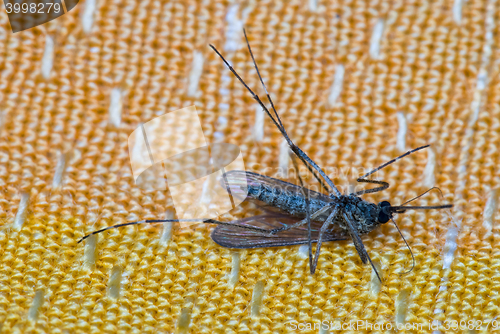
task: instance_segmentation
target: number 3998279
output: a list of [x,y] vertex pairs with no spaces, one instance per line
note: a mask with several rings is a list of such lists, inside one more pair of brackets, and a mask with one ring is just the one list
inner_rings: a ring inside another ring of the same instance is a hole
[[8,14],[13,13],[40,13],[38,14],[47,13],[59,13],[62,9],[60,3],[13,3],[15,4],[10,3],[6,3],[5,6]]

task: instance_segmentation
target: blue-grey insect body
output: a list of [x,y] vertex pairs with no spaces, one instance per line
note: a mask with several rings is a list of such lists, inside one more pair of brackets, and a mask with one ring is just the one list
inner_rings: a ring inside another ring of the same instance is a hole
[[[340,207],[344,210],[351,213],[358,223],[355,227],[358,233],[363,234],[369,233],[379,225],[388,222],[393,214],[384,210],[391,204],[386,201],[376,204],[369,202],[354,194],[329,197],[320,193],[313,192],[313,196],[309,201],[309,207],[311,212],[316,212],[325,207],[330,208],[316,216],[313,220],[319,222],[324,222],[331,213],[334,207]],[[264,177],[255,173],[247,172],[234,171],[227,174],[227,178],[234,181],[234,177],[245,177],[250,181],[247,186],[247,193],[249,197],[281,210],[297,218],[306,218],[306,207],[307,203],[305,197],[298,192],[296,185],[281,181],[273,186],[269,185],[270,181],[275,179],[265,177],[268,182],[251,182],[252,179]],[[332,222],[347,231],[347,226],[342,215],[338,215]]]

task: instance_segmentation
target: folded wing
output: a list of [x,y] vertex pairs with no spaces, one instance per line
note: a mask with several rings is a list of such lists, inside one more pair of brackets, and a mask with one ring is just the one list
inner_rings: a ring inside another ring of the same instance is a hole
[[[306,244],[308,243],[308,233],[307,224],[271,235],[268,233],[247,229],[244,227],[251,227],[266,230],[271,230],[294,224],[302,219],[280,214],[265,214],[228,222],[232,225],[218,225],[212,233],[211,238],[218,244],[224,247],[231,248],[250,248],[273,247]],[[345,232],[334,227],[333,229],[327,231],[323,238],[324,241],[330,241],[345,240],[349,237]],[[319,231],[322,225],[322,222],[312,222],[312,243],[317,242]]]

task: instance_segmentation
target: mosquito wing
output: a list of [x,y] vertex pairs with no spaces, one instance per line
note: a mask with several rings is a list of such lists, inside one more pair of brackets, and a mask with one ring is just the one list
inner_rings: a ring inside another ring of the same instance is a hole
[[[242,200],[248,197],[247,196],[248,189],[251,187],[257,188],[263,186],[273,189],[275,189],[293,196],[303,196],[303,194],[300,186],[294,184],[270,177],[247,171],[233,170],[225,173],[221,181],[221,186],[230,191],[232,195]],[[331,202],[332,200],[329,196],[306,188],[303,190],[309,193],[310,200],[316,200],[326,202]]]
[[[291,225],[302,219],[280,214],[265,214],[228,222],[232,225],[218,225],[211,234],[213,241],[222,246],[229,248],[250,248],[275,247],[293,245],[308,244],[308,232],[307,225],[305,225],[271,235],[267,232],[263,232],[247,229],[245,227],[257,228],[269,231],[278,228]],[[346,233],[334,227],[333,229],[326,232],[323,238],[324,241],[332,241],[345,240],[349,237]],[[311,221],[312,233],[312,243],[318,242],[319,231],[323,223]]]

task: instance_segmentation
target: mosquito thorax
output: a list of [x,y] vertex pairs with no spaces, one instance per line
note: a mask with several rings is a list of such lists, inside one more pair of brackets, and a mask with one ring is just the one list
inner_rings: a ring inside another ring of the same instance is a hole
[[379,209],[378,222],[382,224],[387,223],[392,217],[392,213],[387,210],[386,208],[391,207],[391,204],[387,201],[383,201],[378,204]]

